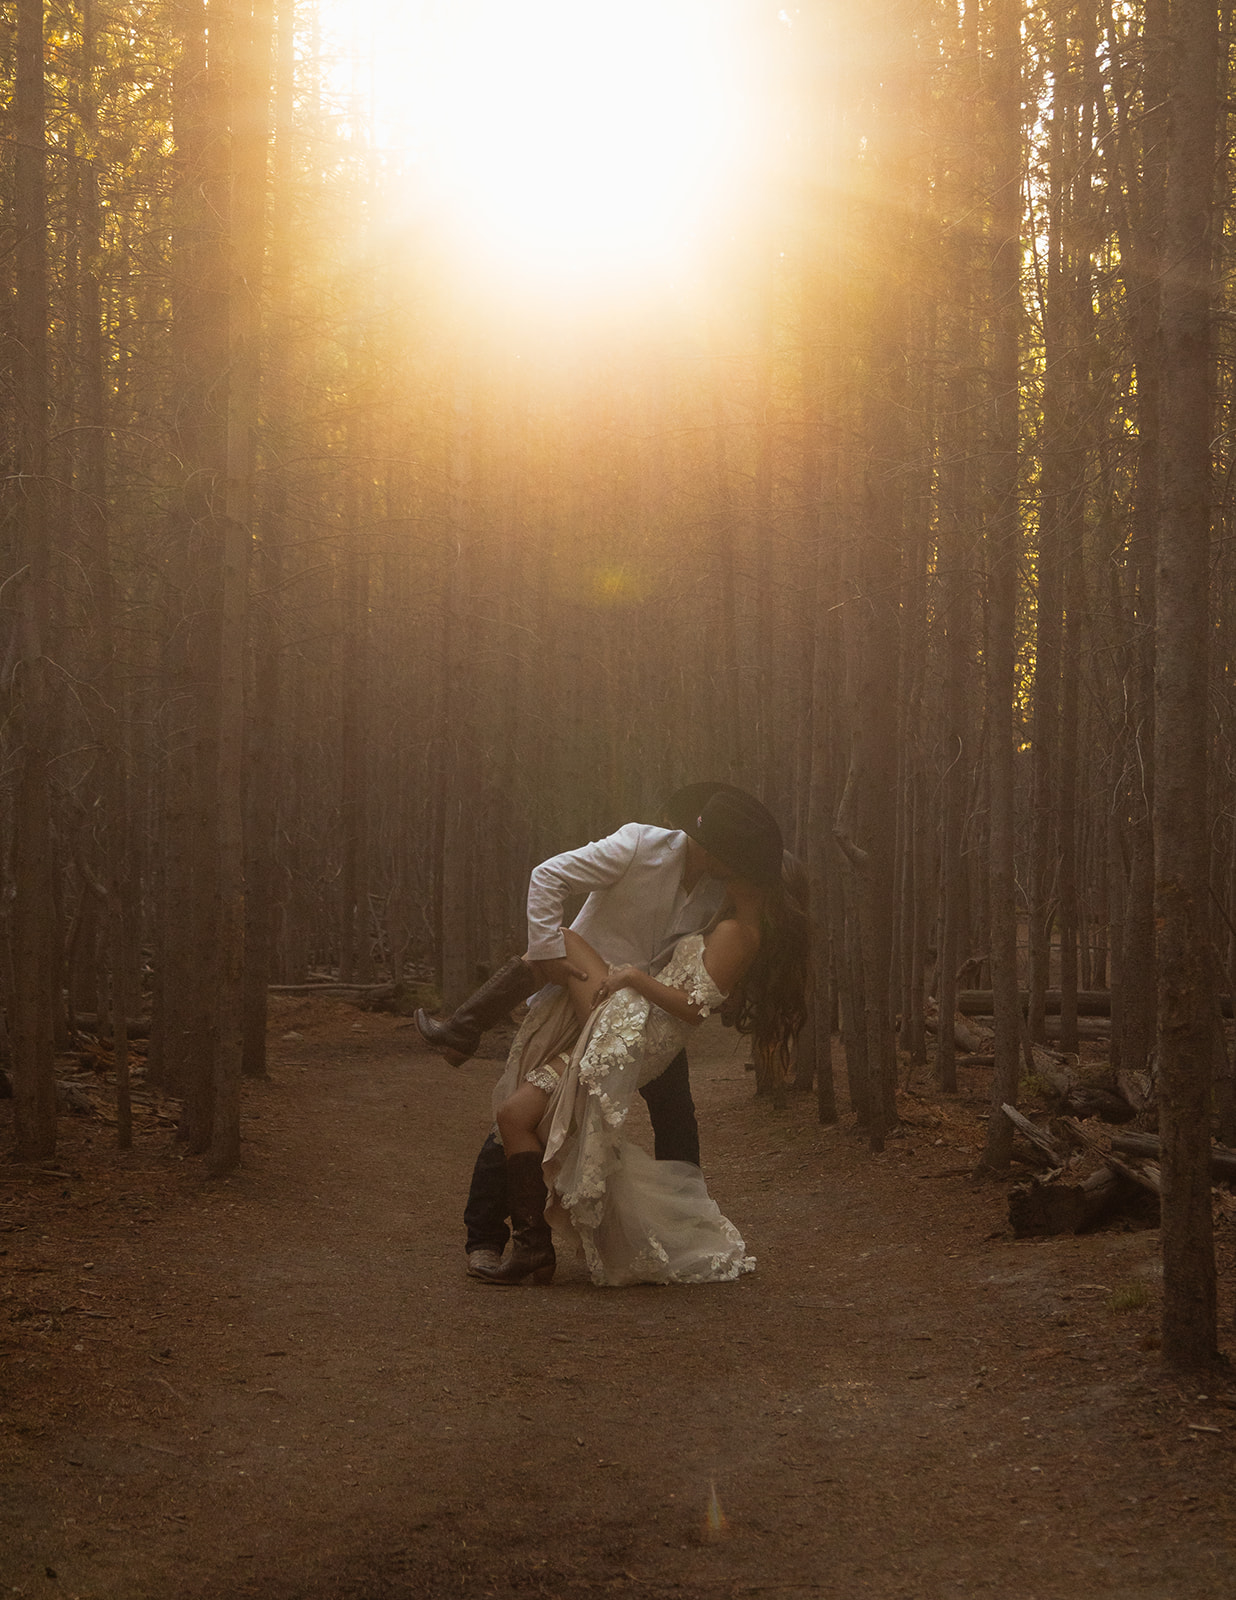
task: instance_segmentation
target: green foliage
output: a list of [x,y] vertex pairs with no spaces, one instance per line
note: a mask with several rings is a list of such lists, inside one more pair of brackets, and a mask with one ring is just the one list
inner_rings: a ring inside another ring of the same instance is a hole
[[1118,1288],[1111,1294],[1106,1302],[1107,1310],[1116,1314],[1143,1309],[1150,1302],[1150,1293],[1148,1285],[1142,1280],[1132,1280]]
[[424,1009],[432,1014],[438,1012],[443,1006],[443,997],[440,990],[434,985],[419,981],[401,982],[396,987],[392,1005],[392,1009],[400,1015],[411,1016],[419,1009]]

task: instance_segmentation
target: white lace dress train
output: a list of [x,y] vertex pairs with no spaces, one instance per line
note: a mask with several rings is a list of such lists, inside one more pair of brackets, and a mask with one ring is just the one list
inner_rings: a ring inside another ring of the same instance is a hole
[[[639,1283],[700,1283],[733,1280],[756,1266],[740,1235],[709,1196],[701,1171],[689,1163],[658,1161],[625,1138],[625,1122],[635,1093],[667,1067],[683,1046],[690,1029],[630,989],[623,989],[595,1009],[580,1030],[565,994],[533,1008],[514,1039],[506,1069],[494,1094],[496,1108],[535,1067],[552,1061],[561,1074],[538,1130],[546,1148],[543,1163],[549,1198],[545,1214],[557,1233],[576,1240],[595,1284],[615,1286]],[[703,966],[703,934],[691,934],[680,941],[659,979],[685,992],[706,1014],[724,999]],[[554,1058],[569,1054],[569,1066]]]

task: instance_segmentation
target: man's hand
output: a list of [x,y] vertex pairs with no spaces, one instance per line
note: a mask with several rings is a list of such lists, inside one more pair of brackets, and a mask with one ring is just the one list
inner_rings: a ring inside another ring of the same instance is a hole
[[536,972],[542,983],[551,983],[566,988],[569,979],[586,980],[588,973],[564,957],[528,961],[528,965]]

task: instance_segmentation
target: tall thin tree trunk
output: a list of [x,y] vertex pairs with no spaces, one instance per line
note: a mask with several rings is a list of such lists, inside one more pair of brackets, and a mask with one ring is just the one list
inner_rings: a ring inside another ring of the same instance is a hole
[[1211,0],[1176,0],[1170,15],[1175,63],[1171,90],[1162,283],[1162,494],[1156,560],[1155,792],[1154,819],[1159,1020],[1158,1037],[1162,1153],[1163,1351],[1166,1362],[1184,1368],[1208,1363],[1217,1356],[1216,1278],[1209,1165],[1213,1035],[1209,909],[1209,842],[1206,818],[1211,441],[1211,236],[1217,112],[1217,16]]
[[[255,548],[257,448],[261,370],[273,5],[271,0],[237,0],[232,91],[232,136],[229,430],[227,507],[230,562],[246,580],[244,589],[229,595],[231,643],[244,654],[248,633],[248,568]],[[240,1013],[230,1026],[239,1032],[240,1071],[250,1076],[264,1072],[265,998],[270,975],[274,850],[273,826],[274,702],[277,695],[278,635],[273,627],[262,628],[252,689],[239,707],[230,708],[237,722],[228,748],[237,770],[223,781],[237,785],[231,803],[240,809],[241,858],[230,870],[242,897],[229,913],[242,921],[236,939],[237,972],[228,976],[240,989],[230,1002]],[[251,718],[263,720],[263,739],[253,737]],[[265,563],[262,576],[269,578],[272,563]],[[252,837],[255,825],[261,830],[260,843]]]
[[83,82],[81,86],[81,123],[88,151],[81,189],[80,341],[83,388],[82,434],[78,461],[80,513],[96,605],[101,763],[100,791],[103,803],[111,1033],[116,1075],[117,1142],[122,1150],[132,1146],[132,1128],[129,1074],[128,1028],[136,975],[131,958],[131,928],[135,920],[126,826],[125,722],[123,704],[126,690],[120,669],[121,644],[117,626],[118,584],[111,541],[107,445],[108,429],[100,272],[104,246],[99,192],[100,172],[96,156],[98,125],[95,84],[99,59],[96,0],[82,0]]
[[12,362],[16,389],[14,503],[18,584],[18,638],[10,684],[13,729],[20,754],[13,815],[13,885],[8,917],[13,992],[6,997],[11,1024],[16,1148],[19,1159],[29,1160],[53,1154],[56,1141],[56,1103],[53,1065],[55,977],[50,787],[50,687],[47,655],[51,622],[51,529],[48,472],[49,430],[47,202],[43,11],[42,0],[19,0],[17,15],[17,79],[14,105],[16,265],[15,348]]
[[1063,634],[1063,572],[1064,524],[1075,441],[1069,437],[1067,395],[1067,310],[1065,280],[1068,261],[1064,235],[1075,152],[1065,137],[1074,117],[1074,77],[1068,72],[1070,8],[1066,6],[1053,18],[1051,51],[1052,89],[1048,155],[1047,268],[1041,303],[1043,334],[1042,453],[1038,510],[1038,548],[1034,669],[1029,890],[1028,903],[1028,1025],[1032,1041],[1045,1040],[1045,1002],[1048,985],[1058,872],[1058,777],[1060,726],[1060,686]]
[[[221,734],[231,742],[237,685],[235,673],[236,592],[242,565],[226,528],[229,339],[227,242],[229,153],[227,77],[230,15],[226,6],[211,6],[209,16],[201,0],[176,0],[175,15],[182,51],[176,74],[174,111],[177,154],[177,215],[173,251],[173,349],[176,385],[172,440],[181,475],[172,519],[174,603],[181,608],[181,626],[172,645],[171,710],[173,728],[168,777],[171,794],[163,844],[167,874],[162,934],[161,1006],[177,1032],[167,1029],[172,1086],[183,1094],[183,1132],[193,1153],[212,1151],[210,1164],[225,1163],[239,1128],[238,1102],[230,1084],[231,1056],[219,1057],[221,1022],[234,1049],[234,1023],[220,1012],[221,986],[237,977],[220,947],[221,919],[235,918],[238,825],[231,798],[221,791]],[[222,1085],[226,1102],[216,1144],[216,1095]],[[221,852],[221,827],[228,849]]]
[[469,938],[470,859],[474,841],[471,823],[475,801],[472,767],[472,673],[468,621],[471,608],[472,472],[474,394],[470,368],[459,378],[450,430],[448,496],[449,539],[442,605],[443,619],[442,674],[443,715],[439,738],[443,761],[439,781],[442,787],[439,866],[441,890],[440,953],[443,993],[448,1005],[457,1005],[476,984]]
[[989,862],[990,938],[996,1061],[991,1090],[994,1108],[980,1165],[998,1172],[1007,1168],[1012,1151],[1012,1124],[998,1112],[1002,1102],[1016,1103],[1020,1072],[1021,1026],[1017,964],[1017,890],[1015,868],[1015,746],[1014,731],[1017,576],[1019,551],[1018,438],[1021,188],[1020,14],[1014,0],[998,0],[991,13],[992,53],[990,82],[995,123],[993,150],[995,181],[991,221],[991,265],[992,351],[989,393],[991,412],[988,545],[987,710],[990,788]]
[[870,144],[874,190],[869,198],[873,270],[881,276],[874,299],[881,313],[871,333],[870,366],[864,393],[865,481],[862,492],[863,537],[856,553],[858,670],[851,750],[855,829],[850,848],[860,886],[871,1149],[879,1152],[896,1117],[896,1064],[891,991],[895,925],[898,665],[901,657],[899,604],[905,516],[904,478],[907,443],[904,423],[909,299],[894,234],[908,214],[907,104],[913,48],[904,7],[889,0],[873,19],[872,35],[879,53],[872,86],[876,101]]
[[1118,612],[1126,618],[1120,648],[1124,669],[1119,745],[1124,765],[1121,783],[1123,861],[1112,857],[1113,881],[1122,913],[1118,938],[1114,926],[1112,957],[1120,978],[1113,986],[1113,1060],[1130,1070],[1146,1070],[1155,1044],[1157,996],[1154,960],[1154,785],[1155,539],[1160,467],[1159,395],[1160,378],[1158,281],[1161,255],[1165,174],[1168,26],[1168,0],[1146,0],[1142,46],[1143,68],[1142,109],[1130,106],[1122,71],[1123,46],[1109,33],[1108,55],[1115,89],[1116,141],[1130,202],[1117,208],[1117,228],[1127,296],[1132,308],[1130,336],[1135,366],[1137,439],[1136,476],[1131,498],[1126,591]]
[[947,390],[943,428],[938,547],[942,620],[944,625],[940,807],[940,910],[937,943],[937,1021],[935,1080],[945,1093],[957,1092],[953,1017],[956,1005],[957,979],[966,890],[961,863],[968,773],[972,758],[968,740],[967,691],[973,635],[974,604],[970,590],[972,559],[965,530],[969,522],[968,458],[970,447],[968,367],[971,353],[967,330],[961,328]]

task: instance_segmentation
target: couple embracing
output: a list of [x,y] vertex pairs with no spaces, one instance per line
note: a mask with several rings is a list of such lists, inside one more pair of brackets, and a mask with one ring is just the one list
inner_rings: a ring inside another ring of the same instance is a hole
[[[808,928],[804,908],[783,887],[784,852],[779,827],[761,802],[730,785],[707,783],[682,788],[666,804],[665,827],[631,823],[599,842],[553,857],[533,870],[528,895],[529,948],[443,1022],[417,1013],[416,1024],[425,1041],[457,1064],[476,1049],[481,1032],[537,988],[493,1097],[499,1145],[492,1136],[478,1159],[468,1211],[470,1274],[494,1284],[549,1283],[555,1269],[554,1232],[577,1242],[595,1284],[710,1282],[735,1278],[754,1267],[740,1236],[709,1196],[699,1166],[698,1138],[683,1045],[692,1028],[720,1008],[769,1055],[784,1059],[803,1018]],[[625,1119],[637,1090],[649,1103],[657,1160],[625,1138]],[[566,898],[581,891],[589,896],[571,927],[561,926]],[[512,1250],[502,1259],[506,1211],[512,1221]]]

